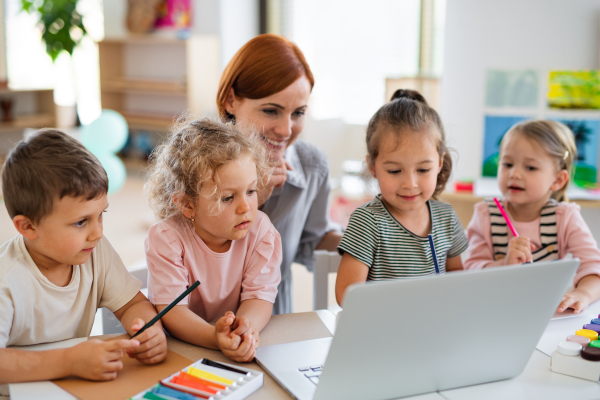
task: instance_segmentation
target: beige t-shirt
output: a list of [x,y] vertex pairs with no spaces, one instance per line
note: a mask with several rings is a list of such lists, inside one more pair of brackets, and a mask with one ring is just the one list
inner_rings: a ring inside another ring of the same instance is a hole
[[[18,235],[0,246],[0,348],[11,346],[20,346],[59,341],[73,338],[90,336],[97,308],[104,307],[113,312],[127,304],[140,290],[142,286],[141,282],[129,274],[120,258],[106,238],[102,238],[94,249],[87,263],[74,266],[71,280],[67,286],[61,287],[54,285],[40,272],[27,251],[22,236]],[[7,385],[0,385],[0,399],[6,398],[8,391]]]
[[72,279],[66,287],[59,287],[50,282],[39,270],[27,252],[22,236],[18,235],[0,246],[0,347],[29,345],[57,341],[79,337],[86,337],[90,334],[97,309],[104,306],[113,312],[124,306],[138,293],[142,285],[139,281],[129,274],[119,257],[106,238],[101,238],[86,264],[73,266]]

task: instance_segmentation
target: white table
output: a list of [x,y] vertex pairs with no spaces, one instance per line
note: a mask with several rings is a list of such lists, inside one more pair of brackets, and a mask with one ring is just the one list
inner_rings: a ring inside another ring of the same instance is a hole
[[[575,399],[579,400],[592,399],[600,399],[600,383],[589,381],[551,372],[550,367],[550,357],[535,349],[522,374],[515,378],[501,381],[409,397],[402,399],[417,400],[494,400],[498,399],[523,400],[539,399],[552,400]],[[293,341],[287,340],[289,336],[307,336],[292,338],[296,340],[304,340],[312,338],[310,331],[316,325],[301,327],[307,332],[299,332],[300,325],[291,326],[303,316],[291,314],[285,316],[274,317],[274,322],[282,318],[287,321],[285,326],[280,323],[272,326],[271,332],[265,332],[265,340],[273,343]],[[210,354],[212,358],[219,360],[222,354],[213,350],[204,349],[181,342],[170,338],[170,348],[194,360]],[[265,387],[249,397],[264,399],[287,399],[291,398],[269,377],[265,375]],[[320,310],[315,313],[331,333],[335,333],[335,315],[326,310]],[[63,391],[64,397],[58,396],[53,398],[57,400],[74,398]],[[591,307],[594,313],[598,313],[600,309],[600,301]],[[281,328],[289,327],[289,332],[282,332]],[[252,363],[247,366],[261,368]]]

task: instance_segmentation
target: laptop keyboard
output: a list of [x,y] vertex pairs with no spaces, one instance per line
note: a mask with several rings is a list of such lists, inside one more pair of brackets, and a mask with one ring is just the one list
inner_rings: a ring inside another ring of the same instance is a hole
[[321,374],[323,369],[323,365],[312,365],[314,366],[303,367],[298,369],[300,373],[301,373],[314,384],[318,385],[320,377]]

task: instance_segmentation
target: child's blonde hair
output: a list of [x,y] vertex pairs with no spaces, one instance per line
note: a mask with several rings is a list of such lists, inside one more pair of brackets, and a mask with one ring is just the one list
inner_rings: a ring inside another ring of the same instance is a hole
[[148,178],[145,189],[150,201],[150,205],[158,219],[163,219],[181,214],[177,201],[185,196],[194,203],[199,199],[203,187],[211,184],[210,191],[204,193],[203,197],[216,201],[212,210],[215,215],[220,212],[221,203],[217,200],[220,196],[216,174],[223,165],[246,155],[250,156],[256,165],[257,175],[257,189],[261,190],[266,183],[268,166],[266,156],[266,151],[256,134],[243,134],[235,125],[208,118],[198,119],[185,115],[178,119],[167,140],[156,148],[151,155]]
[[500,145],[500,154],[502,154],[503,145],[510,137],[523,137],[533,141],[538,144],[555,160],[558,171],[565,170],[567,171],[569,178],[564,186],[560,189],[552,193],[551,197],[558,201],[566,201],[565,195],[572,175],[572,167],[577,155],[577,150],[573,133],[567,126],[560,122],[549,120],[531,120],[519,123],[510,128],[503,138]]
[[444,190],[445,186],[451,175],[452,167],[452,159],[445,141],[445,131],[441,119],[436,111],[428,105],[425,99],[418,91],[399,89],[392,96],[391,101],[380,108],[371,119],[367,127],[366,142],[370,162],[374,163],[379,153],[381,140],[386,127],[399,137],[401,129],[408,128],[415,132],[420,132],[429,125],[433,125],[439,134],[432,135],[439,156],[444,158],[442,168],[437,177],[436,188],[433,194],[434,200]]

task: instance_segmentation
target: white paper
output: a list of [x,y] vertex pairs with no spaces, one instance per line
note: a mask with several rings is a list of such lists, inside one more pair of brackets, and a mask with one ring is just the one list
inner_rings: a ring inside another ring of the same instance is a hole
[[41,381],[39,382],[33,382],[10,384],[9,387],[11,397],[11,400],[37,400],[41,399],[48,400],[76,400],[78,399],[50,381]]
[[[41,399],[52,400],[74,400],[78,399],[50,381],[40,381],[38,382],[29,382],[9,384],[9,388],[11,400],[37,400]],[[26,346],[13,346],[12,348],[30,351],[42,351],[55,349],[72,347],[88,339],[87,338],[78,338],[70,339],[58,342],[48,343]]]

